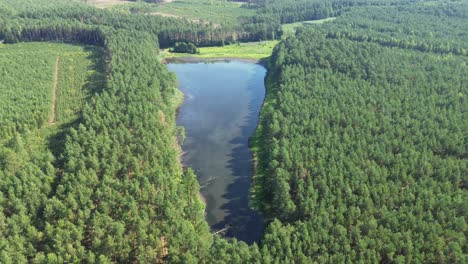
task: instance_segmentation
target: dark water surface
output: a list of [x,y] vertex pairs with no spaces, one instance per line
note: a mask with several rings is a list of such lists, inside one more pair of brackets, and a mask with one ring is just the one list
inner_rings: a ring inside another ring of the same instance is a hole
[[206,219],[214,231],[230,226],[225,236],[232,237],[251,243],[259,240],[263,229],[263,220],[260,215],[249,209],[248,203],[250,184],[252,173],[252,154],[248,146],[248,140],[253,134],[257,124],[259,112],[265,96],[264,78],[266,73],[265,68],[258,64],[244,62],[230,61],[229,62],[195,63],[182,63],[168,64],[169,71],[176,73],[179,84],[179,88],[185,95],[185,100],[179,111],[177,119],[177,125],[185,127],[186,139],[182,147],[185,153],[183,160],[184,164],[194,169],[202,187],[201,192],[206,201]]

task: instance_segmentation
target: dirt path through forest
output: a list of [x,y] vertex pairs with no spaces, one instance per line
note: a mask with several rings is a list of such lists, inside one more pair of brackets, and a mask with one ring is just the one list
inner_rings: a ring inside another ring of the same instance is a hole
[[57,101],[58,89],[59,81],[58,76],[59,78],[59,73],[60,57],[58,56],[56,60],[55,67],[54,87],[53,92],[52,111],[52,113],[49,119],[49,124],[54,124],[56,123],[57,115]]

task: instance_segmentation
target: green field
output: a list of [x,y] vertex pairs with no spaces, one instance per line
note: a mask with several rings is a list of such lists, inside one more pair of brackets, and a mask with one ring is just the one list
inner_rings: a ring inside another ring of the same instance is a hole
[[[22,43],[18,44],[0,44],[0,77],[2,81],[0,85],[0,119],[1,125],[0,134],[3,139],[8,138],[19,132],[32,131],[56,123],[68,122],[76,118],[84,100],[91,92],[96,90],[95,86],[101,86],[102,76],[96,72],[96,59],[102,56],[101,49],[63,44],[41,43]],[[57,87],[55,112],[54,109],[54,99],[55,87]],[[58,72],[55,65],[59,65]]]
[[261,41],[263,42],[243,43],[235,44],[218,47],[205,47],[199,48],[199,54],[174,53],[167,50],[163,51],[166,58],[172,58],[189,57],[210,59],[211,58],[237,58],[246,59],[259,60],[267,58],[271,55],[273,49],[279,41]]

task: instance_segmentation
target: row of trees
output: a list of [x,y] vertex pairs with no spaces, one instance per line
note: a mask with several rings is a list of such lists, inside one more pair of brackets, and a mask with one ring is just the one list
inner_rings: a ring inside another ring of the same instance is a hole
[[[108,10],[97,9],[87,5],[71,2],[59,0],[55,0],[49,3],[44,3],[43,6],[32,3],[25,8],[21,7],[17,8],[11,8],[10,12],[15,14],[15,16],[24,19],[31,19],[38,23],[54,20],[67,23],[76,22],[83,23],[92,26],[97,26],[101,25],[113,28],[121,28],[129,30],[136,30],[148,32],[157,35],[159,40],[159,44],[163,49],[172,46],[177,42],[191,42],[199,46],[206,46],[221,45],[226,42],[265,40],[281,36],[280,26],[278,22],[273,23],[265,18],[245,18],[240,20],[238,25],[234,26],[218,26],[181,19],[133,13],[130,14]],[[9,7],[8,4],[5,9]]]

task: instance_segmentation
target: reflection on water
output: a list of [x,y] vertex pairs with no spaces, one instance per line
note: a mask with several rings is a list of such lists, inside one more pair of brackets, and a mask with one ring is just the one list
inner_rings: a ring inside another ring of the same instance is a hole
[[179,111],[177,119],[177,125],[185,127],[186,139],[182,147],[185,152],[184,163],[194,169],[202,187],[201,192],[206,200],[206,219],[214,231],[230,226],[226,235],[251,243],[258,240],[263,230],[263,218],[248,207],[248,198],[252,173],[252,154],[248,147],[248,140],[256,128],[259,112],[265,95],[264,78],[266,71],[261,65],[251,63],[231,61],[232,62],[168,64],[169,70],[176,73],[179,83],[179,88],[185,95],[185,100]]

